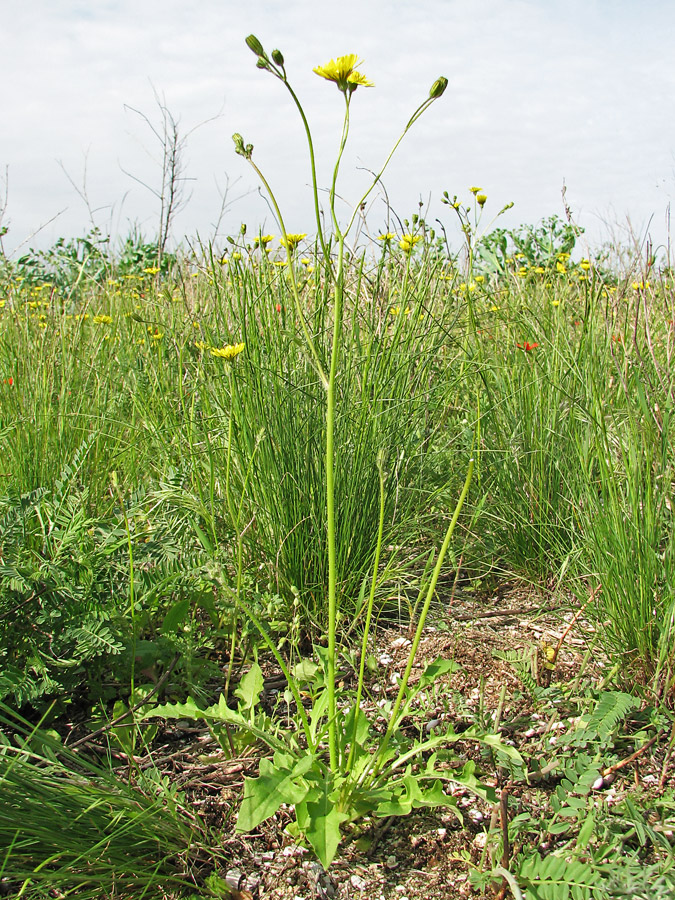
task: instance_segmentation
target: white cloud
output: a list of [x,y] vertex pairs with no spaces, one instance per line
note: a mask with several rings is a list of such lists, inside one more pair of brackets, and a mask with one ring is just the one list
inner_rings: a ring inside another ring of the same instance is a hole
[[[6,10],[0,76],[5,89],[0,166],[9,165],[10,248],[67,205],[68,211],[38,239],[44,244],[61,234],[81,234],[87,226],[87,211],[59,167],[58,159],[77,182],[87,154],[89,196],[94,207],[113,205],[123,233],[128,219],[142,221],[148,235],[156,228],[157,205],[151,194],[125,175],[122,168],[155,185],[159,177],[158,146],[141,119],[123,108],[126,103],[158,122],[153,86],[186,131],[220,113],[188,138],[185,160],[193,197],[176,224],[176,233],[208,235],[220,205],[214,181],[242,179],[237,189],[256,188],[255,176],[233,152],[230,136],[235,129],[255,144],[255,156],[278,190],[291,229],[310,230],[312,218],[307,157],[301,125],[283,86],[257,67],[242,38],[253,30],[268,48],[282,47],[288,71],[312,122],[322,183],[327,185],[339,136],[342,98],[334,87],[311,74],[312,66],[345,52],[359,51],[376,89],[359,89],[352,102],[352,139],[343,163],[342,194],[354,201],[367,178],[357,167],[377,168],[412,110],[441,72],[450,78],[449,90],[408,135],[385,178],[390,200],[401,217],[416,211],[418,198],[432,196],[431,216],[446,214],[437,199],[444,188],[461,194],[473,182],[483,185],[495,210],[512,198],[517,203],[504,223],[512,225],[562,211],[560,191],[565,178],[569,200],[585,225],[598,232],[597,217],[610,208],[631,213],[635,222],[661,222],[672,182],[675,120],[667,114],[675,85],[675,69],[669,53],[675,24],[669,4],[575,0],[566,4],[520,0],[421,0],[416,4],[378,0],[344,0],[338,5],[308,0],[271,1],[251,9],[229,0],[205,0],[191,7],[176,0],[145,0],[89,3],[41,0]],[[270,212],[256,193],[235,205],[225,224],[232,231],[245,219],[252,228]]]

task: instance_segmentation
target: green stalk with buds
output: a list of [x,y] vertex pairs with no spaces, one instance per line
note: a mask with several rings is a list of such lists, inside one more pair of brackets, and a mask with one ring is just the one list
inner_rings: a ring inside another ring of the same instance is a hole
[[[339,613],[336,538],[335,467],[340,448],[335,445],[336,418],[345,293],[345,242],[363,205],[380,180],[400,142],[423,113],[444,94],[448,83],[444,76],[435,81],[427,97],[413,113],[367,190],[355,205],[345,227],[340,223],[336,211],[338,176],[350,129],[350,105],[357,88],[374,86],[358,69],[357,55],[342,56],[314,69],[315,74],[335,84],[344,99],[343,125],[329,193],[331,232],[327,236],[322,222],[312,135],[302,105],[289,83],[282,52],[275,50],[268,55],[259,40],[251,34],[245,41],[257,58],[257,67],[270,73],[286,87],[302,119],[308,144],[318,243],[332,292],[332,334],[326,360],[315,340],[303,311],[293,258],[294,247],[302,236],[289,233],[272,187],[253,159],[253,146],[239,134],[232,135],[236,151],[253,167],[268,194],[286,247],[290,291],[309,358],[325,391],[325,465],[326,545],[328,563],[326,672],[311,710],[305,713],[297,684],[259,620],[249,613],[286,675],[302,724],[302,733],[289,732],[284,743],[271,734],[267,742],[274,751],[273,760],[262,760],[258,777],[245,779],[244,795],[237,822],[238,831],[251,831],[286,802],[295,805],[297,833],[304,834],[325,867],[332,861],[339,843],[341,826],[368,814],[382,816],[407,814],[414,807],[447,805],[448,797],[440,789],[444,780],[460,782],[487,799],[490,791],[477,781],[471,769],[437,768],[430,762],[414,772],[411,764],[422,752],[439,750],[458,738],[451,731],[403,747],[407,739],[400,726],[416,695],[452,669],[449,661],[439,660],[427,667],[418,683],[411,687],[408,682],[433,594],[472,478],[473,459],[428,584],[423,588],[425,597],[405,673],[384,737],[372,727],[360,707],[364,686],[366,649],[371,625],[383,536],[386,447],[379,454],[380,511],[357,685],[350,711],[345,716],[337,709],[336,684],[337,630]],[[222,698],[221,703],[199,715],[248,729],[264,741],[264,730],[248,725]],[[185,716],[186,708],[179,704],[161,712]],[[416,239],[410,235],[404,252],[410,252]],[[481,734],[469,734],[468,739],[483,740]]]

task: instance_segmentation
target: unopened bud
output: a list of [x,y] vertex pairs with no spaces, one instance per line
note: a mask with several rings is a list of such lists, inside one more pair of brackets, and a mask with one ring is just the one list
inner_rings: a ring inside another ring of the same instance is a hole
[[435,81],[430,90],[429,95],[431,99],[436,99],[441,97],[445,91],[448,85],[448,79],[442,76]]
[[256,62],[256,66],[261,69],[269,69],[270,65],[268,61],[264,56],[260,56]]
[[252,52],[261,57],[265,57],[265,52],[263,47],[261,43],[255,35],[251,34],[245,38],[246,45],[252,50]]
[[282,67],[284,64],[284,59],[283,55],[280,50],[274,49],[271,54],[273,62],[277,65]]
[[253,144],[248,144],[244,145],[243,137],[238,133],[234,133],[232,137],[235,147],[235,151],[238,155],[242,155],[247,159],[251,159],[253,148]]

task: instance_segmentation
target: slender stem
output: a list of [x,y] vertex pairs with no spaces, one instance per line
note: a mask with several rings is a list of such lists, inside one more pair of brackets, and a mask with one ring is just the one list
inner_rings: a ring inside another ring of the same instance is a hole
[[434,98],[427,98],[418,108],[413,114],[399,137],[393,146],[386,159],[370,186],[355,206],[350,220],[345,230],[345,235],[348,234],[361,207],[371,193],[379,182],[391,159],[410,128],[434,101]]
[[305,130],[309,149],[312,178],[312,187],[318,236],[324,258],[327,264],[328,270],[332,275],[332,267],[329,252],[325,242],[321,220],[318,196],[318,184],[316,174],[315,158],[312,138],[310,128],[303,109],[295,93],[286,79],[284,77],[283,82],[290,94],[300,114]]
[[457,503],[435,566],[425,601],[418,623],[414,639],[410,649],[407,664],[394,706],[391,713],[387,728],[375,760],[371,773],[371,780],[376,777],[384,762],[390,739],[397,722],[400,709],[404,698],[413,664],[416,656],[426,619],[443,563],[458,519],[465,500],[468,494],[472,479],[475,459],[471,457],[464,485]]
[[379,564],[383,535],[385,507],[385,477],[381,460],[378,456],[380,503],[377,544],[374,559],[370,593],[368,603],[361,648],[360,665],[356,697],[354,705],[354,723],[349,755],[346,767],[347,774],[351,770],[356,750],[356,737],[358,725],[358,718],[363,688],[368,640],[376,589]]
[[344,239],[341,235],[338,244],[338,254],[335,290],[333,336],[331,362],[326,399],[326,500],[327,522],[327,548],[329,572],[328,593],[328,670],[327,674],[328,688],[329,745],[331,769],[337,772],[337,732],[336,715],[335,664],[337,617],[337,565],[335,519],[334,437],[335,425],[336,390],[336,378],[339,356],[344,278],[343,265]]
[[296,310],[303,334],[315,367],[325,389],[328,387],[328,380],[315,344],[307,325],[303,312],[293,266],[292,252],[287,239],[287,232],[279,206],[269,184],[255,163],[250,159],[248,160],[263,184],[272,202],[279,225],[285,239],[289,274]]

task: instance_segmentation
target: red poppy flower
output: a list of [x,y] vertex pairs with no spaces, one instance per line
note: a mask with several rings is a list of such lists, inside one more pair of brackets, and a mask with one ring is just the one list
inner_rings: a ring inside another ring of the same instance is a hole
[[13,377],[10,376],[10,377],[4,380],[4,383],[10,386],[13,386]]
[[533,350],[540,345],[537,343],[531,343],[527,341],[523,344],[519,343],[518,342],[517,347],[524,350],[524,351],[529,352]]
[[282,308],[281,304],[277,302],[276,306],[276,310],[279,314],[281,312]]

